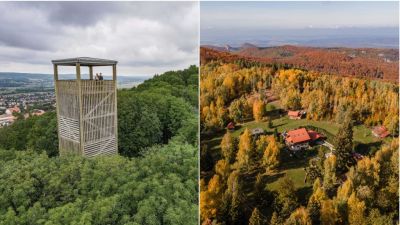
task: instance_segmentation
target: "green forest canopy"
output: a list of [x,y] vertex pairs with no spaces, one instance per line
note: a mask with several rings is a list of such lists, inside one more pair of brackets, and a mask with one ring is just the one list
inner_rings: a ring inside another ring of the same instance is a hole
[[39,117],[35,116],[25,119],[20,119],[10,126],[0,129],[0,224],[155,224],[196,224],[198,215],[197,156],[197,112],[198,68],[191,65],[188,69],[168,72],[155,76],[135,88],[118,91],[119,151],[122,156],[102,157],[87,159],[77,156],[59,158],[56,123],[56,114],[51,112]]

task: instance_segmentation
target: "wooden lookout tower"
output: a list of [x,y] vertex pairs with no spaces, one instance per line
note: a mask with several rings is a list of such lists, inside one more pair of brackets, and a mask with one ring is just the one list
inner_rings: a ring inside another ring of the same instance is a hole
[[[53,60],[56,100],[56,105],[58,125],[59,151],[61,156],[70,153],[74,153],[89,157],[100,155],[108,155],[117,154],[117,139],[117,110],[116,65],[118,61],[84,57],[57,60]],[[93,79],[93,68],[99,66],[111,66],[113,75],[111,80],[97,80]],[[76,69],[76,79],[64,80],[60,80],[58,76],[58,66],[74,66]],[[81,66],[89,67],[89,79],[81,79]]]

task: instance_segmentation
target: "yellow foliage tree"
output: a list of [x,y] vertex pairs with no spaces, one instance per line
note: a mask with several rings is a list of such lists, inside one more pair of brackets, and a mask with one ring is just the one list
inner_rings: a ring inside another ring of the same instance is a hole
[[357,173],[356,178],[358,182],[357,186],[368,186],[373,187],[378,185],[379,183],[379,163],[375,160],[371,160],[368,156],[357,162]]
[[239,146],[236,158],[239,167],[243,166],[248,167],[249,165],[251,154],[252,149],[251,146],[251,134],[249,130],[249,129],[246,128],[244,132],[240,137],[239,144]]
[[354,192],[353,192],[350,197],[348,201],[348,221],[350,225],[362,225],[366,224],[367,221],[365,219],[365,213],[366,207],[364,202],[359,200],[356,196]]
[[220,175],[223,181],[226,181],[230,173],[230,166],[228,162],[226,160],[222,159],[218,161],[215,166],[215,170],[216,174]]
[[265,105],[263,101],[259,100],[255,100],[253,104],[253,116],[256,121],[261,121],[264,115],[265,107]]
[[227,132],[223,137],[220,145],[221,149],[221,152],[223,156],[228,163],[232,163],[232,162],[234,158],[234,148],[235,148],[234,144],[234,140],[230,132]]
[[330,155],[324,162],[324,172],[323,185],[325,192],[328,196],[330,196],[334,193],[337,180],[336,175],[336,164],[337,164],[335,155]]
[[263,159],[263,165],[265,168],[267,173],[268,172],[272,171],[277,168],[279,164],[279,160],[280,148],[278,142],[276,141],[274,136],[268,136],[268,145],[265,150],[264,152]]
[[210,218],[215,218],[215,215],[216,216],[221,203],[222,194],[224,190],[221,186],[221,182],[220,177],[219,175],[214,175],[210,180],[208,184],[207,189],[200,192],[200,215],[203,221],[204,221]]
[[314,223],[318,223],[320,219],[320,217],[321,203],[327,198],[321,186],[320,180],[318,179],[316,179],[313,186],[313,193],[309,199],[307,207],[307,209],[309,213],[311,219]]
[[321,224],[328,225],[335,225],[336,223],[337,213],[336,213],[334,204],[333,200],[328,199],[321,202],[321,212],[320,210],[321,217],[320,215]]
[[312,225],[312,223],[307,210],[302,206],[302,207],[296,209],[290,216],[287,220],[286,219],[285,225]]
[[337,201],[343,202],[347,202],[348,199],[352,193],[353,189],[353,183],[351,179],[347,179],[338,189],[337,194]]

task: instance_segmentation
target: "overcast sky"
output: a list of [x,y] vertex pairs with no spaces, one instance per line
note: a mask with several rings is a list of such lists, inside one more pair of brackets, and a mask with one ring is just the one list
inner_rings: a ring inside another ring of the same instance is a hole
[[[51,60],[81,56],[118,60],[118,75],[151,75],[169,70],[183,69],[192,64],[198,64],[199,18],[199,4],[194,2],[57,2],[0,2],[0,72],[52,73],[52,67]],[[66,68],[60,72],[68,73],[74,71]]]

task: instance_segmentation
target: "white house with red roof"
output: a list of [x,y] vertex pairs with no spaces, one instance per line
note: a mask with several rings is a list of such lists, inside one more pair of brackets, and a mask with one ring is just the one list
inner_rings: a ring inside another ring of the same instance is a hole
[[321,138],[323,138],[323,136],[317,132],[312,130],[308,130],[304,128],[298,128],[300,129],[291,130],[285,133],[284,134],[286,144],[290,149],[295,151],[308,148],[310,143],[311,142],[315,141]]

